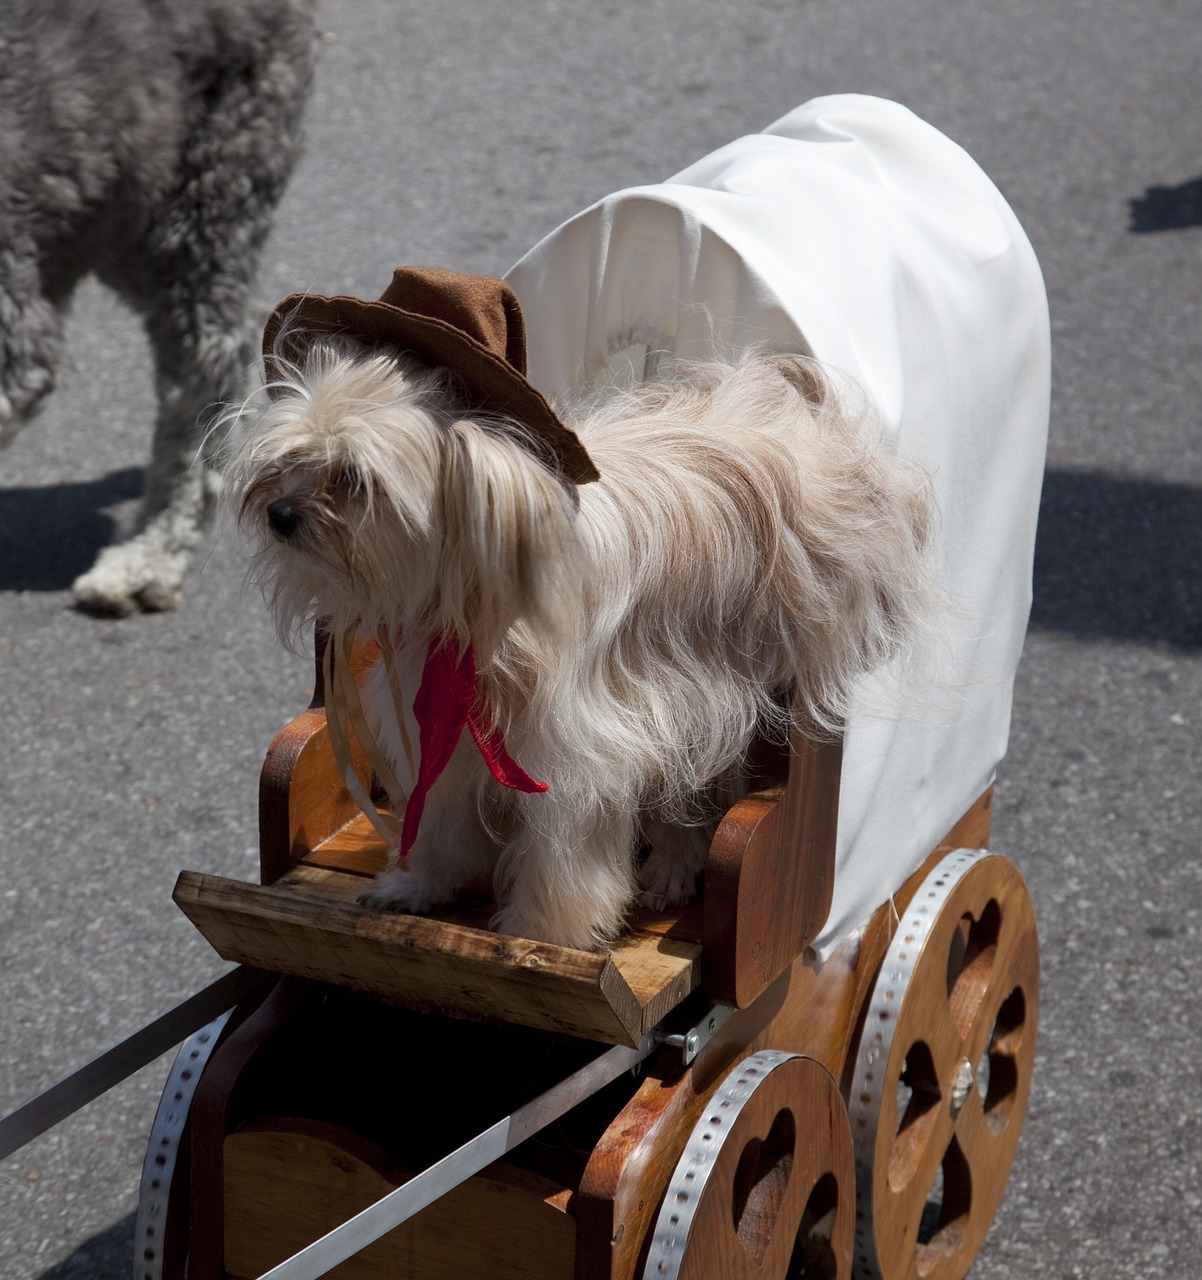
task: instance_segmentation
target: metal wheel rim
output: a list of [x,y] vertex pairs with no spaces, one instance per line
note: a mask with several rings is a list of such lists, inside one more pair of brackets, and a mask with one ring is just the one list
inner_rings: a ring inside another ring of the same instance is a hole
[[227,1011],[185,1040],[179,1049],[166,1081],[148,1141],[141,1179],[134,1240],[134,1280],[163,1280],[164,1246],[171,1187],[175,1176],[181,1140],[197,1085],[232,1011]]

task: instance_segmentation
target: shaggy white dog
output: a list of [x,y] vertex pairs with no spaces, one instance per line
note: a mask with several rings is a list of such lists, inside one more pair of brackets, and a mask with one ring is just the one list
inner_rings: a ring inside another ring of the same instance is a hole
[[286,633],[325,617],[331,630],[331,720],[364,720],[345,676],[346,643],[355,631],[379,639],[383,653],[362,689],[377,777],[407,825],[376,818],[409,860],[379,878],[364,900],[391,909],[422,913],[448,901],[469,878],[492,874],[499,931],[590,949],[614,938],[639,890],[639,842],[653,845],[640,874],[643,893],[662,901],[686,898],[704,861],[717,790],[732,794],[757,734],[784,734],[791,713],[816,731],[837,729],[857,677],[903,654],[934,598],[924,553],[933,517],[928,477],[916,464],[879,450],[871,419],[853,411],[811,360],[750,354],[730,363],[675,365],[653,382],[568,414],[552,449],[528,421],[497,415],[473,385],[428,362],[351,337],[289,334],[287,318],[268,359],[275,376],[267,405],[235,431],[229,469],[240,510],[258,545],[256,572]]

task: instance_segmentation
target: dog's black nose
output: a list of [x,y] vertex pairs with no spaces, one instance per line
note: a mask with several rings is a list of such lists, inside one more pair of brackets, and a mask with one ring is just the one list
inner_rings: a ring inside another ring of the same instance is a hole
[[268,505],[266,509],[267,520],[274,535],[281,540],[286,540],[295,532],[301,521],[300,511],[287,499],[277,499]]

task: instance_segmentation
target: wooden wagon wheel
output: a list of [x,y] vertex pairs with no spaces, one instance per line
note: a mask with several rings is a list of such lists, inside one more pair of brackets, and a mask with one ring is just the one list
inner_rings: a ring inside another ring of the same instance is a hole
[[766,1049],[744,1059],[720,1085],[694,1129],[669,1184],[656,1225],[643,1280],[781,1280],[789,1273],[813,1280],[850,1280],[852,1255],[854,1174],[850,1133],[842,1098],[828,1070],[812,1058]]
[[1024,883],[1013,863],[984,851],[956,850],[932,871],[900,918],[866,1012],[848,1101],[856,1157],[857,1199],[855,1270],[860,1280],[957,1280],[965,1275],[983,1241],[1001,1199],[1019,1137],[1033,1066],[1038,1008],[1038,943],[1033,909]]

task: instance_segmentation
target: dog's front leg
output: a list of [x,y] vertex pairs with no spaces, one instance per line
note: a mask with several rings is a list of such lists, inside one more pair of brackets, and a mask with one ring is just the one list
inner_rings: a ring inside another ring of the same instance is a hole
[[480,797],[488,775],[479,753],[466,733],[446,769],[429,793],[418,837],[408,858],[408,867],[384,871],[358,899],[366,905],[398,912],[422,914],[448,903],[469,879],[489,875],[498,850],[481,817]]
[[635,816],[633,812],[576,810],[548,796],[522,796],[518,803],[522,819],[501,854],[494,876],[498,909],[491,926],[500,932],[590,950],[603,946],[620,934],[634,891]]
[[72,588],[77,603],[91,612],[123,616],[139,610],[160,611],[176,609],[182,601],[182,584],[189,560],[202,537],[220,491],[220,478],[209,464],[209,455],[219,446],[215,436],[206,442],[206,434],[221,408],[252,390],[253,347],[237,310],[226,319],[230,330],[192,331],[192,315],[163,314],[148,318],[147,327],[155,357],[159,408],[136,533],[125,541],[103,549],[93,567],[77,579]]

